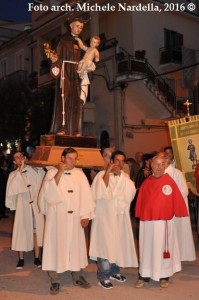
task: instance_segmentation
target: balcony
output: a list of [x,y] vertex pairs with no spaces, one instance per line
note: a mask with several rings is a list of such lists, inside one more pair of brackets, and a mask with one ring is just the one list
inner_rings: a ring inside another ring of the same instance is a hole
[[117,75],[116,80],[118,81],[129,78],[129,80],[138,78],[142,78],[147,72],[147,62],[145,58],[141,59],[137,59],[137,58],[133,56],[128,54],[125,54],[122,52],[116,54],[117,71]]
[[4,84],[5,80],[11,81],[14,82],[27,82],[27,71],[22,70],[18,70],[20,71],[17,71],[6,76],[0,79],[0,86],[2,86]]
[[[138,57],[137,55],[133,56],[129,54],[122,52],[116,54],[117,73],[116,77],[116,81],[121,83],[124,82],[128,82],[141,79],[144,79],[148,87],[152,85],[152,89],[154,93],[160,96],[164,96],[164,101],[166,105],[171,106],[175,108],[176,104],[176,97],[175,93],[168,84],[165,79],[159,75],[144,56]],[[143,51],[139,51],[140,53]]]
[[167,47],[163,47],[159,49],[160,65],[177,64],[179,64],[178,65],[182,63],[182,50],[178,48],[179,49],[176,49],[171,47],[169,48]]

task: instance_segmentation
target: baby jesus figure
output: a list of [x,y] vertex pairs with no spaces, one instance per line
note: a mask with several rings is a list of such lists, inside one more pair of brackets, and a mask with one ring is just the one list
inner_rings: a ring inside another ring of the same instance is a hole
[[86,73],[87,73],[91,71],[94,71],[96,67],[93,61],[98,62],[100,58],[99,52],[97,49],[100,43],[100,38],[97,36],[92,36],[90,40],[90,47],[86,47],[83,43],[81,39],[76,37],[75,39],[76,39],[79,45],[80,49],[84,50],[85,51],[85,55],[84,55],[82,60],[78,63],[78,67],[77,72],[79,75],[81,79],[83,79],[86,71]]

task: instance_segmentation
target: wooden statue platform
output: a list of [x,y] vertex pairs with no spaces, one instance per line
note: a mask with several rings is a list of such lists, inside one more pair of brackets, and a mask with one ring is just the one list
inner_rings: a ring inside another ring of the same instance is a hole
[[76,149],[78,153],[78,158],[77,167],[86,168],[92,168],[103,169],[104,165],[104,161],[100,152],[100,149],[96,148],[97,142],[95,138],[91,137],[80,136],[80,137],[61,135],[42,135],[40,138],[40,146],[37,146],[35,151],[29,163],[31,165],[40,167],[53,166],[57,165],[61,160],[61,155],[64,149],[68,147],[72,147]]

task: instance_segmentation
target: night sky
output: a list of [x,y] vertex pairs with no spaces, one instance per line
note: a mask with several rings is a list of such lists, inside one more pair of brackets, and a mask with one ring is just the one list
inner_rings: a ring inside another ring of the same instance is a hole
[[32,13],[28,12],[28,3],[33,3],[33,1],[29,0],[1,0],[0,3],[0,19],[8,20],[13,21],[30,21],[31,19],[31,14]]

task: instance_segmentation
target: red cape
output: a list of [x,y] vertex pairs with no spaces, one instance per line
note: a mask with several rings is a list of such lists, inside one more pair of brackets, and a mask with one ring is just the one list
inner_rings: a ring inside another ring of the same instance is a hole
[[151,176],[146,179],[142,184],[139,191],[135,210],[136,216],[143,221],[150,220],[148,221],[155,220],[169,220],[173,218],[173,216],[179,217],[183,217],[188,216],[187,208],[184,200],[179,189],[174,181],[168,174],[164,174],[164,175],[158,178]]

